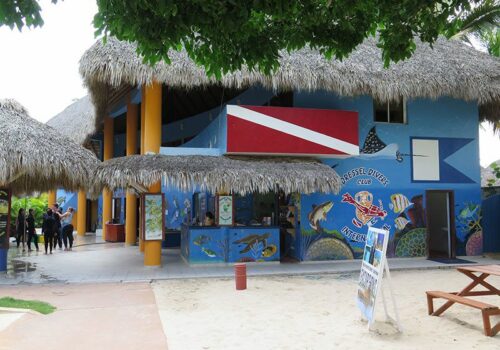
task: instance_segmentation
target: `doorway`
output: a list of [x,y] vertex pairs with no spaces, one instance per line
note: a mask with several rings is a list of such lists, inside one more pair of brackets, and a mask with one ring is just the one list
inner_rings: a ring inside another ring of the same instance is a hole
[[452,259],[456,257],[455,250],[455,241],[456,239],[454,213],[454,192],[450,190],[428,190],[426,193],[426,207],[427,229],[427,258],[448,258]]

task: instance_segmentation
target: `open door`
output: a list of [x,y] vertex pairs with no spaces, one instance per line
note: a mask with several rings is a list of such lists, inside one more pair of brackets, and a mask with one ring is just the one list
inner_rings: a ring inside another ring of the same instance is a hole
[[427,190],[426,195],[427,236],[427,254],[428,258],[455,258],[455,239],[454,200],[454,195],[453,191],[447,190]]

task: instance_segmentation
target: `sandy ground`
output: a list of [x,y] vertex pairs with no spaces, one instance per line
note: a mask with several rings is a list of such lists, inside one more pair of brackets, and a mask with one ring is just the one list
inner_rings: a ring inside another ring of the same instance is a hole
[[[153,285],[158,307],[170,350],[223,349],[500,349],[500,333],[492,339],[483,335],[481,314],[478,310],[456,304],[440,317],[427,316],[425,290],[459,291],[471,280],[454,270],[428,270],[421,271],[396,272],[392,274],[395,293],[404,330],[402,334],[396,332],[394,328],[383,322],[384,316],[382,304],[377,304],[376,330],[368,333],[366,322],[362,321],[355,303],[357,275],[344,275],[289,277],[256,277],[249,279],[247,291],[235,291],[234,281],[229,279],[207,279],[159,281]],[[479,298],[496,305],[500,305],[497,295]],[[489,282],[496,286],[500,285],[500,278],[489,278]]]
[[112,350],[116,349],[125,350],[129,349],[160,350],[167,350],[167,344],[158,313],[153,292],[149,283],[127,283],[123,284],[104,283],[100,284],[56,284],[0,287],[0,296],[11,296],[23,299],[36,299],[46,301],[56,306],[57,310],[50,315],[27,314],[0,332],[0,350],[25,350],[29,349],[46,350],[68,349],[75,350],[101,349]]

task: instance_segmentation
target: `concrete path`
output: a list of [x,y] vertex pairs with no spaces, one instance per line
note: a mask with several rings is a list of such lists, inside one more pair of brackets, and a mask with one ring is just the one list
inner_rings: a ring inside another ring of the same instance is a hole
[[[127,247],[120,243],[104,243],[94,236],[79,240],[79,245],[70,252],[56,250],[52,256],[34,252],[30,254],[17,252],[16,248],[9,249],[10,259],[10,265],[7,273],[0,273],[0,285],[21,284],[56,283],[82,283],[136,281],[148,282],[154,280],[189,278],[220,277],[232,277],[234,273],[232,265],[220,266],[190,266],[182,260],[178,249],[164,249],[162,253],[162,267],[144,267],[143,260],[143,255],[136,246]],[[267,275],[301,275],[346,273],[359,272],[361,260],[349,260],[339,261],[304,263],[265,263],[248,265],[248,276]],[[452,268],[458,265],[443,264],[428,260],[424,258],[396,258],[388,260],[391,270],[434,269]],[[500,260],[483,257],[462,257],[467,260],[474,261],[480,264],[498,264]]]
[[0,333],[0,350],[50,349],[52,350],[67,349],[75,350],[102,349],[110,350],[115,349],[125,350],[130,349],[164,350],[168,348],[151,286],[147,283],[137,283],[115,284],[106,283],[104,284],[43,285],[21,286],[5,286],[0,289],[0,296],[12,296],[23,299],[34,299],[46,301],[57,307],[57,311],[48,315],[39,315],[27,314]]

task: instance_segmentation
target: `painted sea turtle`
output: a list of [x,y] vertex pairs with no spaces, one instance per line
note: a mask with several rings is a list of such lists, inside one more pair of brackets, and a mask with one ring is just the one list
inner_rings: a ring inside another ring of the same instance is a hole
[[324,260],[340,260],[353,259],[354,257],[352,251],[348,245],[340,240],[336,238],[323,238],[318,240],[311,244],[306,253],[305,260],[313,261]]
[[233,244],[244,244],[247,246],[242,250],[240,252],[241,254],[246,253],[251,250],[253,245],[262,242],[263,244],[263,248],[264,250],[267,246],[267,239],[270,237],[270,233],[265,233],[261,235],[256,234],[252,234],[242,238],[233,242]]
[[395,253],[396,257],[420,257],[426,255],[426,228],[417,228],[407,232],[401,237],[397,243],[396,249]]

